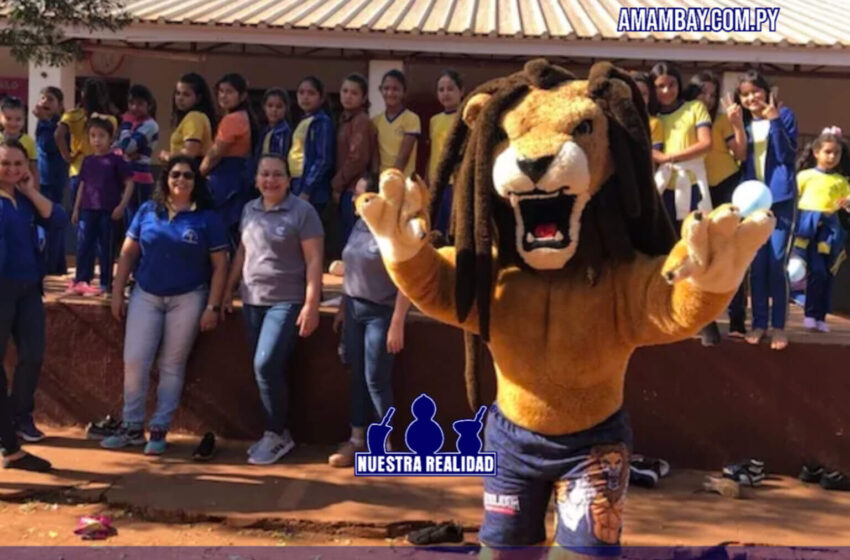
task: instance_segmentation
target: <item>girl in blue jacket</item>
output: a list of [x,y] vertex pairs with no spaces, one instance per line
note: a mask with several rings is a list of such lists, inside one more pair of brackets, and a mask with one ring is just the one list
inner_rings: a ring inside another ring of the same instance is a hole
[[324,108],[325,100],[325,92],[323,83],[313,75],[303,78],[297,89],[297,103],[304,114],[293,132],[288,157],[288,165],[291,178],[291,187],[292,193],[311,203],[320,216],[330,198],[332,177],[334,172],[336,137],[332,120]]
[[742,164],[742,181],[753,180],[763,181],[770,188],[773,199],[772,211],[777,219],[776,228],[767,242],[758,252],[752,264],[750,274],[750,286],[753,318],[751,330],[745,338],[751,344],[758,344],[765,335],[770,322],[772,349],[781,350],[787,347],[788,339],[784,331],[789,301],[789,284],[786,270],[793,229],[797,192],[795,169],[797,146],[797,126],[794,112],[781,104],[765,78],[757,70],[750,70],[741,76],[735,95],[736,104],[728,109],[730,119],[742,119],[747,137],[747,158]]

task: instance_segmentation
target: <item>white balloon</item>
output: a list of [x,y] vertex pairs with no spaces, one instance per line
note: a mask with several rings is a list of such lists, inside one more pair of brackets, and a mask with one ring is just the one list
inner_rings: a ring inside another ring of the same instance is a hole
[[787,270],[790,282],[795,283],[802,281],[806,276],[806,261],[797,254],[790,256],[787,267]]
[[742,216],[746,217],[759,210],[769,210],[773,202],[771,190],[763,182],[755,180],[750,180],[742,183],[734,190],[731,203],[738,208]]

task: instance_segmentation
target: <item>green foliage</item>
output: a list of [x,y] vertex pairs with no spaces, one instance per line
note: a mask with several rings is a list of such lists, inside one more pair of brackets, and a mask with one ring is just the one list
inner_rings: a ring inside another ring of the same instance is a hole
[[64,30],[69,28],[92,31],[105,30],[116,31],[129,23],[130,19],[124,10],[122,0],[2,0],[0,6],[0,46],[10,47],[14,58],[22,63],[32,62],[40,65],[61,66],[78,58],[83,53],[78,40],[68,38]]

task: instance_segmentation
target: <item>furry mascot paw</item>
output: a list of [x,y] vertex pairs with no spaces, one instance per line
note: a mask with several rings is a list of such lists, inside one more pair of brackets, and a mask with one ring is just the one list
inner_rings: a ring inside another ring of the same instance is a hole
[[662,269],[662,274],[670,284],[686,280],[705,292],[723,294],[736,290],[740,284],[747,269],[757,251],[767,240],[775,227],[776,220],[771,211],[758,211],[742,221],[738,209],[734,206],[725,203],[706,215],[701,211],[692,212],[682,223],[681,239],[673,248]]
[[388,169],[381,174],[380,179],[379,193],[366,193],[357,198],[355,203],[358,212],[373,232],[375,236],[383,257],[390,262],[399,263],[413,258],[428,241],[429,221],[427,214],[429,203],[429,190],[417,175],[407,180],[398,169]]

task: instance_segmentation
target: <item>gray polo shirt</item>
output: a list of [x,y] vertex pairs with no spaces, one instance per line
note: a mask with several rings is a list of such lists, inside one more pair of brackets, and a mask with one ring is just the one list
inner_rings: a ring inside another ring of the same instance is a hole
[[243,209],[241,221],[241,241],[245,248],[245,258],[241,291],[243,303],[264,306],[280,303],[304,303],[306,287],[306,265],[301,243],[305,240],[324,236],[320,218],[311,204],[289,193],[282,203],[268,210],[264,209],[261,197],[248,202]]
[[358,219],[354,226],[342,254],[345,267],[343,283],[343,293],[348,296],[367,300],[374,303],[394,307],[397,289],[388,275],[380,254],[376,240],[362,219]]

